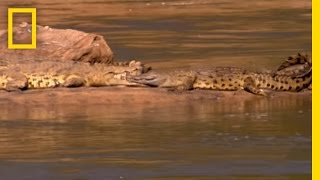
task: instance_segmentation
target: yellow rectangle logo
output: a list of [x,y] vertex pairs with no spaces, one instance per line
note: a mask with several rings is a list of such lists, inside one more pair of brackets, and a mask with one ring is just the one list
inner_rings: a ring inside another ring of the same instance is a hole
[[[8,48],[11,49],[36,49],[36,8],[8,8]],[[31,13],[32,19],[31,28],[32,26],[31,33],[32,40],[31,44],[13,44],[13,13]]]

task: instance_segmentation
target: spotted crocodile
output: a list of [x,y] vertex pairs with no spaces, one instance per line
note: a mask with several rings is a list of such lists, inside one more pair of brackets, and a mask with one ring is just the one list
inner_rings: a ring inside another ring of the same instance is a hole
[[0,89],[9,91],[16,90],[36,89],[43,88],[66,87],[95,86],[101,86],[124,85],[129,86],[137,84],[126,80],[127,75],[139,75],[147,72],[151,69],[141,63],[133,60],[127,63],[116,63],[112,65],[98,64],[92,64],[68,61],[63,62],[59,61],[43,61],[37,62],[27,61],[23,62],[19,61],[0,61]]
[[148,73],[135,76],[130,76],[128,80],[135,83],[139,83],[150,86],[167,88],[171,88],[179,90],[205,89],[218,90],[224,90],[235,91],[243,89],[254,94],[259,95],[267,96],[273,91],[300,91],[308,87],[311,83],[312,67],[311,62],[309,62],[306,55],[299,54],[296,56],[290,57],[274,72],[259,72],[249,71],[245,69],[234,67],[217,67],[209,69],[193,70],[178,70],[167,72],[158,72],[152,71]]

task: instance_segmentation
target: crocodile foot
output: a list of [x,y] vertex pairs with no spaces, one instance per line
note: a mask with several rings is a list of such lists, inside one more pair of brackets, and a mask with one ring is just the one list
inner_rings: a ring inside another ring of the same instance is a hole
[[264,89],[260,88],[257,87],[253,78],[251,77],[247,77],[244,81],[244,90],[245,90],[256,95],[266,96],[270,96],[271,95],[271,91],[269,90]]

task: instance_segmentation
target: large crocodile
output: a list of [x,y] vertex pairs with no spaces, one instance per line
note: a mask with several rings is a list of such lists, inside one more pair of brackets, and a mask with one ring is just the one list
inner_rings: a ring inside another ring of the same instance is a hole
[[145,66],[139,62],[133,60],[128,63],[114,63],[113,65],[95,64],[67,61],[63,62],[59,61],[39,61],[41,62],[27,61],[24,62],[20,61],[0,61],[0,89],[9,91],[21,89],[21,90],[30,89],[62,87],[98,86],[127,85],[134,85],[137,83],[128,82],[125,78],[129,75],[139,75],[150,70],[150,67]]
[[297,56],[288,58],[275,72],[255,72],[246,70],[241,68],[231,67],[217,67],[209,69],[192,70],[177,70],[169,72],[158,72],[152,71],[148,73],[129,77],[129,81],[156,87],[171,88],[181,90],[201,89],[224,90],[230,90],[234,91],[243,89],[254,94],[267,96],[272,90],[277,91],[300,91],[303,89],[308,87],[311,83],[312,68],[311,63],[307,60],[307,56],[299,54]]

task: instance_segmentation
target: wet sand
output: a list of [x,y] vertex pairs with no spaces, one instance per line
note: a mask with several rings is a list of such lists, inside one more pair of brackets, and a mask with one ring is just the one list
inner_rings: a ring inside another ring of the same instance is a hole
[[57,105],[80,104],[90,105],[107,104],[138,104],[147,103],[151,104],[156,103],[168,103],[202,101],[223,101],[233,103],[234,101],[238,101],[260,99],[266,99],[298,97],[311,99],[311,91],[299,92],[274,92],[271,97],[265,97],[259,96],[243,91],[221,91],[197,90],[181,92],[177,91],[170,91],[166,89],[135,87],[131,88],[119,87],[96,87],[94,88],[61,88],[38,90],[31,90],[15,92],[6,92],[4,91],[0,92],[0,105],[4,105],[8,103],[12,103],[30,105],[50,105],[54,104]]

